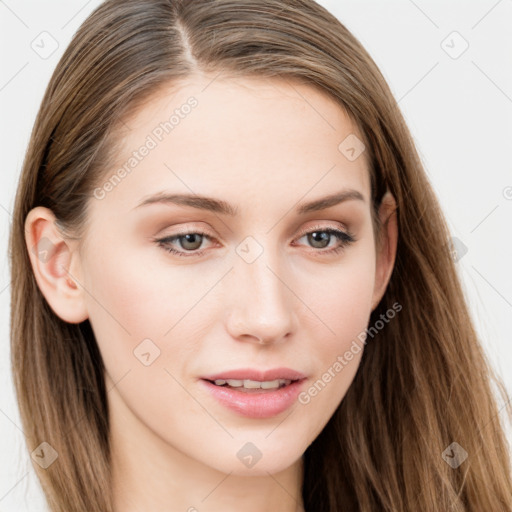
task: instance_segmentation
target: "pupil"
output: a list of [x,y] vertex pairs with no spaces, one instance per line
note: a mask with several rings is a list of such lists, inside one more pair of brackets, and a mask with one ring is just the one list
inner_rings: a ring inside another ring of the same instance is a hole
[[[188,235],[184,235],[181,239],[181,244],[184,249],[194,250],[199,248],[201,244],[201,236],[203,235],[195,234],[186,234]],[[188,245],[191,244],[192,246]],[[195,241],[193,240],[196,239]]]
[[[327,246],[329,242],[330,236],[330,234],[326,232],[313,232],[308,235],[309,240],[315,248],[316,247],[322,248]],[[320,244],[318,245],[315,244]]]

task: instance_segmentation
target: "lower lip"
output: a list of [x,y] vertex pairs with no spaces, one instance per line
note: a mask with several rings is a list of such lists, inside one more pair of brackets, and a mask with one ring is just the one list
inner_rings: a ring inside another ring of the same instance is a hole
[[219,402],[226,407],[244,416],[251,418],[270,418],[283,412],[289,408],[296,400],[304,383],[305,379],[301,379],[281,388],[274,390],[266,390],[245,392],[232,388],[218,386],[206,380],[202,379],[200,381]]

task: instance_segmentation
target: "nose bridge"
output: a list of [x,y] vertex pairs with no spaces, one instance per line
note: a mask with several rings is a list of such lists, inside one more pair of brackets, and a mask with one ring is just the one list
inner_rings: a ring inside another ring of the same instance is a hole
[[281,275],[283,271],[283,266],[276,249],[268,246],[264,247],[262,242],[256,242],[249,237],[237,247],[232,278],[235,285],[230,287],[231,300],[228,315],[228,329],[232,335],[237,338],[252,339],[264,343],[278,342],[292,332],[294,327],[293,295],[287,287],[285,276]]

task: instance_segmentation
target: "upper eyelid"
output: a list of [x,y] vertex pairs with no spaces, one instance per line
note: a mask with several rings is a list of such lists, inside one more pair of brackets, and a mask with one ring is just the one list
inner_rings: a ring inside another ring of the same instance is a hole
[[302,236],[305,234],[312,232],[316,230],[320,231],[323,230],[333,230],[345,232],[348,232],[348,228],[339,226],[340,225],[324,224],[318,223],[318,224],[311,226],[310,226],[299,231],[300,235],[298,236]]

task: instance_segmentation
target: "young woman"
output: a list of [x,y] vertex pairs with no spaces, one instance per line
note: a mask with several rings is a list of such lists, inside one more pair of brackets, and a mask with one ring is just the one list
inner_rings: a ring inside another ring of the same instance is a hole
[[450,511],[471,512],[512,510],[510,460],[492,385],[505,392],[483,356],[453,263],[448,230],[398,106],[373,60],[341,23],[312,0],[109,0],[96,9],[79,29],[54,72],[37,117],[19,183],[10,242],[12,281],[12,363],[23,424],[34,465],[52,512],[219,511]]

